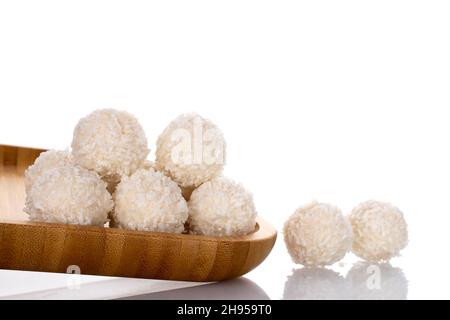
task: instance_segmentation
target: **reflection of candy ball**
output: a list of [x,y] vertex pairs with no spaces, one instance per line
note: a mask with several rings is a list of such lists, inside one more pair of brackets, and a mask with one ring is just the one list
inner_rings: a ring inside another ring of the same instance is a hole
[[285,285],[283,299],[288,300],[346,300],[348,292],[344,278],[337,273],[331,270],[323,268],[301,268],[293,271],[293,274],[288,277]]
[[28,168],[25,173],[25,186],[28,193],[31,187],[35,180],[48,170],[67,165],[72,163],[72,159],[69,151],[62,151],[52,150],[41,153],[37,159],[35,160],[34,164],[29,167]]
[[186,202],[182,196],[181,191],[177,184],[163,174],[152,169],[148,170],[140,169],[130,177],[124,177],[121,182],[117,187],[115,194],[115,209],[113,213],[113,224],[118,227],[126,229],[145,231],[183,233],[184,229],[184,225],[188,217],[188,208]]
[[28,194],[30,201],[25,209],[30,216],[30,220],[49,222],[56,222],[70,224],[103,226],[107,221],[107,214],[113,207],[111,196],[106,189],[106,185],[97,174],[77,166],[71,166],[69,165],[49,170],[36,179],[30,189]]
[[90,170],[94,170],[102,177],[108,177],[109,180],[120,179],[124,175],[129,175],[136,171],[142,164],[146,158],[149,152],[144,131],[138,122],[136,118],[127,112],[110,109],[101,109],[94,112],[79,121],[74,131],[72,146],[73,157],[76,163]]
[[252,196],[243,186],[225,178],[217,178],[203,184],[193,192],[189,200],[190,226],[190,232],[194,234],[217,236],[235,236],[248,234],[255,230],[256,222],[256,212]]
[[203,183],[212,179],[220,175],[224,167],[226,145],[222,132],[210,121],[201,117],[196,114],[184,114],[173,120],[159,137],[157,142],[156,159],[156,164],[159,170],[163,171],[182,187],[197,187]]
[[295,263],[301,264],[307,266],[319,266],[330,265],[342,259],[350,249],[352,238],[352,231],[350,225],[337,207],[321,203],[314,202],[306,206],[298,209],[287,221],[284,226],[284,238],[289,253]]
[[349,217],[353,230],[354,235],[352,251],[358,256],[368,261],[378,262],[379,261],[386,261],[398,255],[402,249],[406,247],[408,240],[407,224],[404,219],[402,212],[391,204],[373,201],[367,201],[354,208]]
[[403,300],[407,299],[408,289],[408,283],[406,278],[401,269],[397,268],[393,268],[390,264],[372,264],[367,262],[357,264],[348,272],[346,279],[351,288],[352,298],[354,300]]

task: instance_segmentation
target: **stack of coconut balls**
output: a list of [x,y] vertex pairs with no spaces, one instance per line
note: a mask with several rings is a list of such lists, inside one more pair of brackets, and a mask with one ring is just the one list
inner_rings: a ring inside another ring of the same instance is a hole
[[251,194],[239,184],[221,176],[224,166],[226,154],[226,144],[222,132],[210,121],[195,114],[182,115],[171,122],[158,138],[155,163],[148,161],[149,148],[144,131],[136,118],[127,112],[109,109],[95,111],[79,121],[74,131],[71,151],[48,151],[41,154],[25,173],[26,202],[24,211],[29,214],[30,220],[82,225],[104,226],[109,222],[110,227],[144,231],[182,233],[215,236],[231,236],[244,235],[254,231],[256,223],[256,211]]

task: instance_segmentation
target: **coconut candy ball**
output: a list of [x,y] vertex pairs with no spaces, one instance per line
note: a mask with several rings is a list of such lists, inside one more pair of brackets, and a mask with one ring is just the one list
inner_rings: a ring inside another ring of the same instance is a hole
[[31,187],[28,194],[30,201],[24,211],[30,215],[30,220],[63,223],[68,224],[102,226],[107,222],[107,213],[113,209],[113,202],[109,193],[106,189],[106,184],[96,173],[77,166],[68,165],[49,170],[38,177]]
[[72,164],[72,158],[69,151],[49,150],[51,151],[42,152],[32,165],[25,171],[25,187],[27,192],[29,191],[32,185],[36,180],[39,177],[48,170],[63,166]]
[[87,169],[96,171],[102,177],[110,184],[110,189],[114,189],[111,183],[119,181],[122,176],[134,173],[143,163],[149,152],[147,141],[144,131],[135,117],[126,111],[120,111],[112,109],[102,109],[93,112],[79,121],[74,131],[72,145],[72,152],[75,163]]
[[24,175],[25,177],[25,187],[26,195],[25,206],[31,208],[33,205],[33,203],[29,193],[32,186],[38,177],[49,170],[59,167],[72,164],[73,160],[69,151],[49,150],[51,151],[42,152],[39,156],[35,161],[33,165],[29,166]]
[[312,203],[298,209],[287,221],[284,226],[284,239],[289,253],[295,263],[307,266],[321,266],[330,265],[342,259],[351,248],[352,240],[352,231],[349,223],[338,208],[332,205],[322,203],[312,202]]
[[157,141],[156,158],[156,165],[158,169],[164,172],[169,176],[183,188],[196,187],[220,175],[224,167],[226,152],[226,143],[223,135],[216,125],[194,113],[182,115],[172,121],[159,137]]
[[216,178],[203,184],[193,192],[188,203],[189,207],[190,233],[194,234],[214,236],[236,236],[248,234],[255,230],[257,213],[254,204],[252,195],[243,186],[225,178]]
[[357,256],[368,261],[377,262],[389,261],[393,257],[398,256],[401,250],[405,248],[408,242],[408,236],[407,225],[402,212],[392,204],[375,201],[367,201],[354,208],[349,216],[349,219],[353,229],[354,236],[352,250]]
[[141,168],[130,177],[124,177],[118,186],[114,195],[115,201],[115,209],[113,213],[113,221],[114,225],[120,228],[134,230],[159,232],[182,233],[184,230],[184,225],[188,217],[188,209],[187,204],[182,196],[181,191],[177,184],[164,174],[153,169],[146,170]]

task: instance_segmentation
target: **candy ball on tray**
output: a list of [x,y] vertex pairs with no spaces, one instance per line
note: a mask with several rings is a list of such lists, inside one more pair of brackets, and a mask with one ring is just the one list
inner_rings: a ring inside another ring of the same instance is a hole
[[255,230],[257,213],[254,204],[252,195],[242,186],[226,178],[221,177],[214,179],[203,184],[193,192],[188,203],[189,207],[189,223],[190,233],[195,234],[213,236],[237,236],[249,234]]
[[179,186],[164,174],[153,169],[146,170],[141,168],[130,177],[124,177],[118,186],[114,195],[115,203],[115,208],[113,214],[113,222],[114,226],[125,229],[144,231],[179,233],[184,232],[184,225],[188,217],[188,209],[187,204],[182,195]]
[[120,181],[121,176],[126,176],[135,172],[144,162],[149,152],[147,141],[144,131],[136,118],[126,111],[120,111],[113,109],[101,109],[93,112],[79,121],[73,133],[72,150],[73,156],[75,163],[87,169],[95,171],[110,184],[109,188],[113,189],[115,182]]
[[28,192],[35,180],[48,170],[67,165],[72,164],[72,159],[71,155],[69,151],[49,150],[51,151],[42,152],[32,165],[25,171],[25,187]]
[[31,187],[28,193],[29,201],[27,202],[25,210],[29,215],[30,220],[46,222],[55,222],[60,223],[82,225],[103,226],[107,221],[108,212],[112,210],[113,206],[113,202],[109,193],[106,188],[106,184],[96,173],[77,166],[68,165],[55,168],[47,171],[38,177]]
[[180,187],[189,189],[198,187],[203,183],[219,176],[222,172],[224,166],[226,154],[226,145],[224,137],[218,127],[209,120],[205,119],[194,113],[179,116],[169,124],[157,140],[156,159],[156,165],[158,169],[164,172],[180,185]]

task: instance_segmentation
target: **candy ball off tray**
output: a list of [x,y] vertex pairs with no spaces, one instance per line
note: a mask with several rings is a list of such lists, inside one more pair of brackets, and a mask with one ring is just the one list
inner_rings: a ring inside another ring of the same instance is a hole
[[210,121],[194,113],[182,115],[172,121],[159,137],[157,141],[156,158],[156,165],[158,169],[164,172],[169,176],[183,188],[195,188],[208,181],[220,175],[224,167],[226,152],[226,144],[222,132]]
[[96,173],[77,166],[68,165],[49,170],[37,178],[31,187],[27,195],[29,199],[24,210],[30,215],[30,220],[46,222],[53,222],[69,224],[84,225],[103,226],[107,221],[108,212],[112,210],[113,206],[113,202],[109,193],[106,189],[106,183],[102,181]]
[[351,248],[352,238],[352,231],[349,223],[338,208],[328,204],[314,202],[306,206],[299,208],[287,221],[284,226],[284,237],[287,249],[294,262],[300,264],[307,266],[321,266],[330,265],[342,259]]
[[388,261],[392,258],[399,255],[400,251],[405,248],[408,242],[408,234],[407,225],[402,212],[392,204],[375,201],[367,201],[354,208],[349,216],[350,221],[353,229],[354,236],[352,250],[357,256],[371,262],[384,262]]
[[239,184],[225,178],[217,178],[203,184],[193,192],[188,203],[189,207],[190,229],[190,233],[195,234],[213,236],[236,236],[249,234],[255,230],[257,214],[255,208],[252,195]]
[[110,109],[102,109],[93,112],[79,121],[74,131],[72,145],[72,152],[75,163],[87,169],[95,171],[103,178],[110,183],[120,181],[121,176],[133,174],[143,163],[149,152],[147,141],[144,131],[136,118],[127,112]]
[[113,225],[120,228],[134,230],[159,232],[182,233],[184,230],[184,225],[188,217],[188,209],[187,204],[182,196],[181,191],[177,184],[168,177],[163,174],[152,169],[146,170],[141,168],[130,177],[124,177],[118,186],[114,195],[115,203],[115,208],[113,214]]

